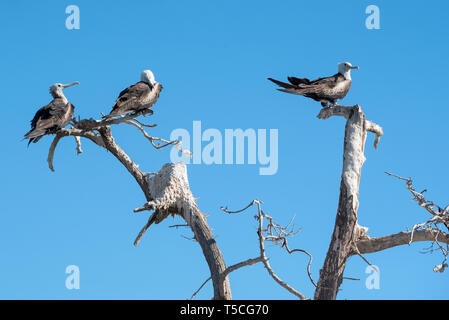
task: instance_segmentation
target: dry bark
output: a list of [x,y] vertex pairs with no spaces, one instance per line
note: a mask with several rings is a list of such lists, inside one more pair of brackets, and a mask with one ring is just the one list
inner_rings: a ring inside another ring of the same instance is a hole
[[365,116],[359,105],[346,110],[347,120],[345,130],[343,164],[343,169],[340,187],[340,195],[334,229],[330,244],[323,267],[320,271],[320,276],[314,296],[315,299],[320,299],[331,300],[335,299],[340,285],[342,281],[347,259],[350,255],[352,243],[356,232],[357,223],[358,197],[358,192],[361,170],[363,164],[365,160],[364,151],[366,136],[366,122]]
[[325,108],[320,111],[318,118],[326,119],[332,116],[344,116],[347,120],[345,130],[342,177],[340,187],[340,195],[334,229],[329,247],[320,275],[314,298],[318,300],[335,300],[342,282],[347,259],[352,255],[359,255],[366,263],[371,264],[361,255],[388,249],[397,246],[420,241],[429,241],[437,245],[444,257],[442,264],[434,268],[434,272],[443,272],[447,266],[446,262],[449,255],[448,250],[439,243],[449,244],[449,234],[443,232],[439,229],[438,224],[443,224],[448,228],[449,220],[448,206],[444,209],[425,199],[423,193],[416,192],[412,185],[412,180],[389,174],[407,182],[406,186],[420,206],[426,209],[433,216],[427,222],[415,225],[411,231],[403,232],[376,238],[371,238],[366,234],[367,229],[358,225],[357,220],[359,185],[362,166],[365,160],[364,152],[367,130],[376,134],[374,145],[376,150],[383,131],[379,125],[367,120],[359,105],[351,107],[341,106],[334,106]]
[[321,110],[318,116],[321,119],[326,119],[332,116],[344,116],[347,120],[345,129],[342,176],[340,186],[340,193],[338,206],[334,229],[329,247],[324,263],[323,267],[320,271],[320,276],[314,296],[314,299],[323,300],[331,300],[335,299],[343,279],[343,274],[346,264],[347,259],[351,254],[355,242],[360,236],[364,229],[358,226],[357,221],[357,212],[359,204],[358,200],[359,192],[359,185],[362,167],[365,160],[364,151],[367,131],[372,131],[377,135],[374,144],[376,149],[380,138],[384,134],[381,127],[367,120],[360,106],[356,105],[352,107],[340,106],[328,107]]

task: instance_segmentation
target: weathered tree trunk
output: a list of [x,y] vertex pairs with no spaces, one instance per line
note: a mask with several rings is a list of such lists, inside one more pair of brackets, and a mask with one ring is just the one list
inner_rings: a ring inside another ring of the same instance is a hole
[[[184,219],[194,233],[194,237],[200,245],[209,267],[211,274],[212,282],[214,290],[214,299],[223,300],[228,300],[232,299],[230,284],[227,276],[221,277],[226,268],[225,261],[208,225],[204,214],[199,209],[192,194],[189,186],[186,167],[184,163],[171,164],[167,164],[153,177],[149,179],[119,146],[115,142],[110,130],[109,126],[99,128],[99,131],[103,145],[110,152],[124,165],[140,186],[146,197],[147,203],[142,209],[155,211],[140,233],[135,243],[139,242],[144,232],[150,227],[153,222],[158,223],[165,219],[170,214],[178,214]],[[138,209],[135,211],[142,211]]]
[[193,218],[194,217],[190,225],[192,230],[195,235],[195,239],[199,242],[209,267],[211,274],[212,282],[214,290],[214,300],[231,300],[232,298],[229,279],[228,279],[227,275],[223,280],[221,276],[226,269],[225,261],[219,248],[213,236],[210,228],[205,220],[204,214],[199,211],[198,207],[191,213]]
[[153,222],[157,224],[161,222],[171,214],[175,214],[181,216],[192,230],[195,239],[200,245],[209,267],[214,290],[214,299],[224,300],[228,300],[232,299],[230,284],[227,276],[221,277],[226,269],[226,265],[221,252],[213,236],[210,228],[207,223],[205,215],[201,212],[196,203],[189,186],[186,165],[182,162],[174,164],[170,163],[163,166],[161,170],[148,180],[148,188],[151,199],[142,207],[135,210],[137,212],[145,210],[155,210],[146,225],[137,238],[135,244],[139,242],[143,234],[150,226]]
[[331,241],[325,260],[323,267],[320,271],[320,276],[315,293],[314,299],[325,300],[334,300],[341,284],[347,259],[351,254],[354,244],[354,240],[357,235],[357,224],[358,196],[359,184],[362,166],[365,160],[364,151],[366,136],[366,122],[365,116],[360,106],[354,106],[349,111],[345,130],[343,164],[343,168],[340,189],[340,195],[335,225]]
[[123,150],[116,144],[114,139],[111,133],[111,128],[107,126],[99,128],[99,132],[103,141],[105,148],[113,154],[125,167],[134,178],[141,188],[145,195],[147,201],[151,201],[151,197],[148,190],[148,186],[147,177],[143,174],[139,168]]

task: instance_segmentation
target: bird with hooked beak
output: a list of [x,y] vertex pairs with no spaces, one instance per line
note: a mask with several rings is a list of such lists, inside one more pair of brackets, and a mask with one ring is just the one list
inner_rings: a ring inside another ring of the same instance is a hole
[[60,129],[65,127],[72,119],[75,107],[67,100],[63,93],[63,89],[79,84],[76,80],[75,82],[68,84],[63,84],[59,83],[53,84],[50,88],[50,93],[54,99],[48,104],[37,111],[34,117],[31,121],[31,130],[25,134],[24,138],[29,140],[28,145],[31,143],[37,143],[44,135],[56,133]]
[[133,112],[136,113],[151,108],[157,101],[160,93],[162,89],[162,85],[156,81],[154,75],[151,70],[144,70],[141,74],[141,80],[135,84],[123,90],[119,95],[109,115],[108,115],[103,118],[107,120],[114,117],[119,116]]
[[360,68],[357,66],[352,66],[352,64],[348,62],[343,62],[338,64],[338,73],[329,77],[319,78],[315,80],[311,80],[304,78],[288,77],[289,83],[282,82],[271,78],[267,79],[282,87],[279,91],[300,95],[319,101],[323,107],[329,103],[332,105],[336,105],[338,100],[343,99],[350,89],[352,80],[351,77],[351,70]]

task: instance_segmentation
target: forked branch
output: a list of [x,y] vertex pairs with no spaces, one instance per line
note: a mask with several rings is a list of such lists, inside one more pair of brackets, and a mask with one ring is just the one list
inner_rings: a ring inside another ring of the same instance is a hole
[[[309,257],[309,261],[307,269],[307,272],[312,283],[316,286],[316,285],[311,276],[310,271],[310,267],[312,259],[312,255],[306,251],[301,249],[295,249],[291,250],[288,245],[287,238],[294,235],[298,232],[292,224],[293,218],[287,226],[282,226],[276,223],[272,217],[262,211],[261,206],[261,201],[257,200],[254,200],[244,208],[236,211],[231,211],[227,208],[221,207],[221,210],[229,214],[233,214],[240,213],[255,205],[257,206],[257,214],[256,218],[258,221],[258,228],[257,232],[259,240],[259,250],[260,256],[256,258],[247,260],[238,264],[237,263],[233,269],[232,267],[228,268],[227,273],[234,271],[241,267],[259,262],[263,263],[270,276],[280,285],[288,291],[303,300],[308,299],[304,295],[282,280],[273,270],[266,255],[265,246],[265,241],[269,241],[281,246],[283,248],[285,248],[288,253],[301,252],[307,254]],[[267,219],[268,223],[264,226],[264,219]]]
[[47,161],[49,165],[50,170],[54,172],[53,162],[55,150],[61,138],[68,136],[74,136],[77,144],[76,150],[78,154],[82,153],[81,142],[80,137],[89,139],[99,146],[107,148],[99,132],[103,129],[108,128],[112,125],[116,125],[124,123],[136,127],[150,142],[154,148],[161,149],[173,145],[182,153],[187,156],[191,156],[190,152],[181,148],[181,142],[178,140],[170,141],[149,135],[142,127],[147,127],[151,128],[156,126],[156,124],[150,125],[145,124],[135,118],[153,113],[152,109],[144,109],[144,110],[132,113],[116,118],[105,118],[101,120],[89,119],[72,119],[72,128],[68,129],[61,129],[57,132],[49,150]]

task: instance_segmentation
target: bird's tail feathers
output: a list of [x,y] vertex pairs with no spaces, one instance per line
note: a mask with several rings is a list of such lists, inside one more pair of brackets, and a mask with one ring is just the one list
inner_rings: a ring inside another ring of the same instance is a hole
[[30,131],[24,135],[24,139],[22,140],[29,139],[28,143],[28,147],[31,143],[37,143],[44,135],[48,133],[48,130],[32,130]]
[[29,140],[27,146],[28,148],[32,142],[35,142],[33,141],[37,138],[32,138],[30,139]]
[[291,84],[290,84],[280,81],[270,78],[266,78],[269,80],[282,87],[288,89],[292,89],[296,87]]
[[299,95],[303,95],[305,93],[303,92],[299,89],[295,88],[289,88],[287,89],[277,89],[277,90],[288,93],[293,94]]
[[37,137],[31,138],[30,138],[28,142],[27,146],[28,148],[31,143],[36,143],[45,135],[42,135]]
[[30,131],[24,135],[24,138],[27,139],[32,139],[41,136],[45,135],[48,132],[45,130],[32,130]]
[[114,119],[112,118],[122,115],[118,112],[117,112],[115,104],[114,106],[109,114],[102,117],[103,120],[109,120]]

